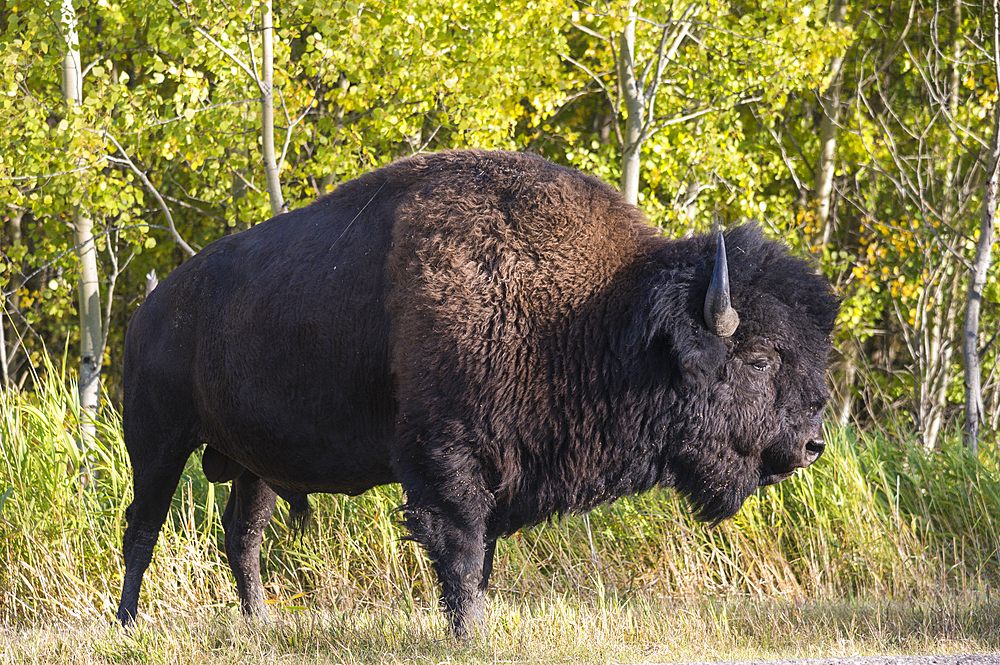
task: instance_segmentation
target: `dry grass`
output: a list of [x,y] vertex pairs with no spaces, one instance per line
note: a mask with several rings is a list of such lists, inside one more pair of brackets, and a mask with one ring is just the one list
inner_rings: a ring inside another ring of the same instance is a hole
[[573,597],[555,597],[518,602],[495,600],[488,614],[489,636],[471,647],[462,646],[445,637],[445,623],[432,607],[401,611],[384,608],[358,608],[348,613],[303,611],[283,611],[269,624],[247,624],[231,611],[190,615],[174,614],[155,623],[144,623],[128,633],[104,622],[8,628],[1,633],[0,658],[3,662],[72,664],[197,662],[202,663],[473,663],[552,662],[595,663],[714,661],[889,654],[980,653],[1000,650],[1000,607],[979,596],[955,595],[928,602],[896,601],[851,602],[770,600],[745,598],[637,599],[596,603]]

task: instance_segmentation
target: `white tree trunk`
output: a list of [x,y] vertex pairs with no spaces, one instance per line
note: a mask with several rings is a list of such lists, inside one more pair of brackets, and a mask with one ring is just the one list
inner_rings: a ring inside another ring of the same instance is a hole
[[[88,450],[96,439],[96,417],[99,407],[101,365],[103,357],[103,338],[96,248],[92,234],[93,222],[76,203],[73,207],[74,240],[80,264],[79,294],[80,338],[79,398],[81,410],[80,439],[79,444],[82,450]],[[63,58],[62,79],[62,90],[67,107],[71,108],[82,101],[82,73],[75,10],[71,0],[62,0],[60,10],[66,51]]]
[[277,215],[285,211],[285,207],[281,187],[278,167],[275,154],[274,135],[273,65],[273,37],[272,4],[271,0],[265,0],[263,4],[262,49],[262,78],[260,82],[262,109],[263,154],[266,180],[272,214]]
[[[961,78],[959,65],[962,61],[963,51],[963,40],[959,32],[962,18],[961,5],[962,0],[953,0],[950,33],[953,49],[948,82],[948,98],[947,102],[950,118],[955,119],[959,110]],[[948,134],[948,148],[945,154],[949,156],[946,166],[943,191],[946,197],[944,208],[944,218],[950,222],[954,216],[956,207],[956,197],[954,193],[955,178],[961,156],[957,148],[958,140],[958,133],[953,131]]]
[[[13,387],[13,380],[10,374],[10,367],[19,347],[20,335],[13,314],[19,310],[19,301],[18,290],[23,282],[18,266],[14,266],[12,274],[7,286],[8,295],[2,301],[3,308],[0,315],[3,319],[0,323],[0,329],[9,324],[11,332],[10,350],[8,351],[6,338],[0,349],[2,355],[4,386]],[[22,234],[21,227],[24,211],[19,209],[9,220],[8,234],[11,248],[20,247]],[[0,330],[0,333],[6,334],[6,330]]]
[[[965,399],[964,438],[966,445],[974,454],[978,453],[979,428],[984,416],[978,339],[979,335],[979,319],[981,300],[991,262],[991,254],[997,205],[997,191],[1000,178],[1000,105],[994,109],[992,152],[986,180],[983,190],[983,207],[979,234],[966,303],[966,313],[963,333],[963,353],[965,364]],[[994,72],[1000,76],[1000,26],[996,25],[1000,17],[1000,2],[993,0],[992,6],[993,28],[993,48]]]
[[[815,187],[817,220],[823,230],[823,244],[830,242],[833,231],[833,225],[830,215],[835,169],[836,144],[840,110],[843,56],[839,55],[832,59],[829,69],[830,83],[820,99],[822,110],[820,138],[820,152],[815,173]],[[847,11],[847,0],[835,0],[830,16],[831,22],[839,28],[843,26]]]
[[642,90],[636,76],[635,67],[635,30],[637,17],[635,11],[636,0],[630,0],[628,7],[628,17],[620,38],[618,70],[619,84],[627,115],[623,139],[622,170],[622,192],[626,200],[634,205],[638,204],[638,195],[641,166],[640,161],[645,104]]
[[74,8],[71,0],[62,0],[60,8],[61,19],[66,51],[63,58],[62,77],[62,90],[64,98],[68,106],[79,104],[82,100],[82,70],[79,49],[79,41],[77,29],[77,21]]
[[980,308],[982,296],[991,262],[991,251],[994,238],[993,233],[997,206],[998,168],[1000,164],[994,151],[993,168],[984,187],[983,208],[980,230],[968,293],[963,341],[963,352],[965,363],[965,386],[966,394],[964,434],[966,444],[975,455],[978,451],[979,428],[984,416],[981,382],[981,370],[978,345]]
[[81,425],[81,447],[86,449],[96,436],[95,419],[99,408],[100,376],[103,357],[103,334],[96,247],[92,235],[93,221],[80,210],[80,206],[74,206],[75,241],[80,262],[79,297],[80,331],[80,343],[79,396],[83,421]]
[[953,337],[960,308],[960,274],[957,270],[950,274],[942,271],[939,286],[925,285],[925,296],[920,301],[918,318],[919,322],[914,331],[917,351],[916,356],[915,391],[917,398],[917,425],[922,444],[928,451],[934,449],[944,423],[948,389],[952,375],[951,370],[956,348]]

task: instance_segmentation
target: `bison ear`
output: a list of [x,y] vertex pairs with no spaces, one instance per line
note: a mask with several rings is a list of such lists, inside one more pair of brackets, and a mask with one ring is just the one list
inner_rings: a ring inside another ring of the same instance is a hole
[[675,338],[672,351],[685,386],[692,387],[704,386],[715,381],[720,369],[726,361],[727,353],[726,345],[717,337],[697,329],[691,335]]
[[665,373],[678,373],[687,386],[701,385],[715,377],[726,359],[727,349],[726,342],[709,331],[694,317],[701,317],[689,300],[689,289],[677,288],[677,282],[664,279],[662,283],[649,285],[640,301],[634,305],[624,339],[625,355],[647,357],[652,366]]

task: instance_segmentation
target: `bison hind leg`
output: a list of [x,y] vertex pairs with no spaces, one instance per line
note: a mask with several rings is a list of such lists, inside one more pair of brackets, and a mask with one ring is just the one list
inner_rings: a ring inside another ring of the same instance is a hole
[[127,526],[123,535],[122,550],[125,567],[121,598],[116,618],[122,626],[130,626],[137,619],[139,595],[143,576],[150,563],[160,530],[164,522],[188,456],[195,447],[185,448],[183,442],[188,438],[185,433],[175,434],[168,443],[175,444],[158,447],[140,445],[153,441],[152,437],[140,438],[141,430],[129,421],[126,425],[126,442],[133,467],[133,480],[134,496],[125,513]]
[[223,517],[226,553],[236,582],[242,611],[248,617],[267,617],[260,574],[260,550],[263,534],[275,507],[277,494],[269,485],[250,471],[245,471],[235,479]]

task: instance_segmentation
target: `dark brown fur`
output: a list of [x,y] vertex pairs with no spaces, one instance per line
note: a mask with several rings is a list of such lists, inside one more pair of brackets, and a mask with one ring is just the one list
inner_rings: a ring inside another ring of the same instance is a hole
[[530,155],[487,152],[449,152],[403,160],[350,182],[309,206],[213,243],[166,278],[136,313],[126,338],[124,428],[136,485],[124,541],[126,575],[118,618],[127,624],[136,615],[139,585],[185,460],[204,441],[206,475],[216,480],[236,479],[224,520],[227,548],[245,612],[264,613],[258,561],[261,534],[279,494],[303,510],[308,492],[358,493],[380,484],[403,483],[407,528],[432,559],[442,585],[442,603],[460,636],[479,622],[496,539],[555,514],[582,510],[659,485],[672,485],[688,497],[701,518],[715,522],[733,515],[754,488],[777,481],[819,457],[821,412],[827,398],[823,375],[837,305],[825,280],[751,226],[728,233],[733,304],[743,321],[731,339],[709,333],[700,314],[715,258],[714,238],[669,241],[653,233],[638,211],[602,182]]

